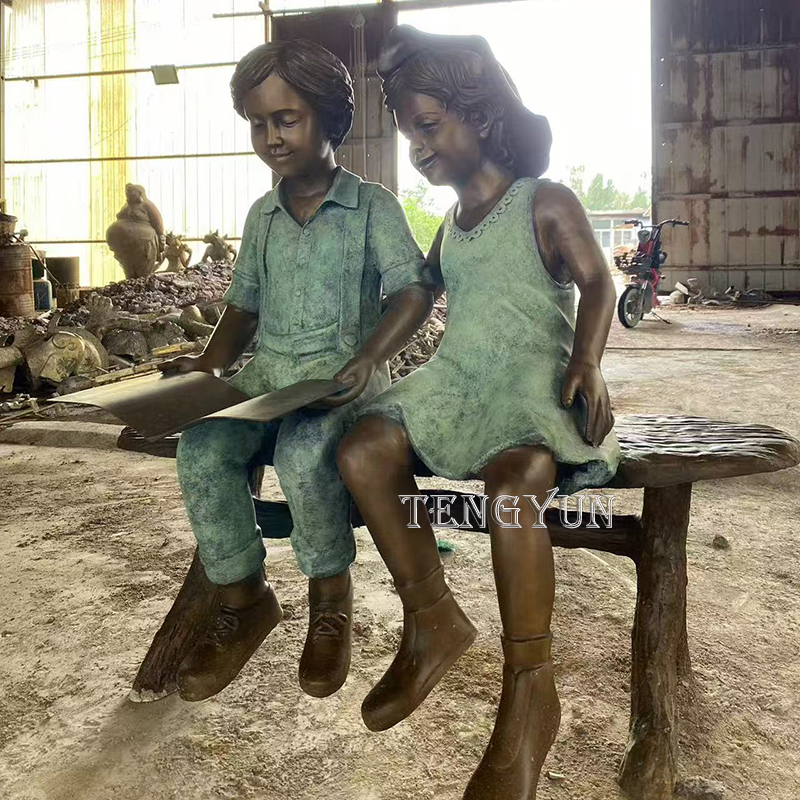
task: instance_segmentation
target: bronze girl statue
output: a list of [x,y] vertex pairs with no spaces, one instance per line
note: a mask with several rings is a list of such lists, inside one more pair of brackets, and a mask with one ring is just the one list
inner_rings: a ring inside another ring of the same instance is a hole
[[[424,514],[417,529],[408,528],[409,512],[399,496],[419,494],[413,475],[417,458],[438,475],[450,479],[483,478],[490,503],[501,496],[533,495],[543,505],[557,486],[562,495],[608,482],[620,460],[609,399],[600,366],[614,308],[615,292],[609,270],[579,201],[568,188],[539,178],[549,161],[550,131],[546,120],[526,110],[514,86],[481,37],[433,36],[403,25],[392,32],[379,64],[386,104],[409,144],[412,163],[432,184],[453,186],[458,197],[435,239],[428,261],[432,281],[447,290],[448,316],[445,334],[434,358],[366,405],[339,449],[340,470],[393,577],[404,608],[404,632],[395,661],[363,702],[362,716],[370,729],[385,730],[411,714],[477,635],[445,583],[434,534]],[[503,690],[493,736],[467,788],[464,800],[530,800],[535,797],[539,771],[559,728],[560,710],[550,653],[554,581],[552,550],[547,529],[533,527],[539,518],[532,504],[522,501],[516,529],[490,522],[493,566],[503,627]],[[589,410],[584,425],[576,400],[580,394]],[[575,321],[575,285],[582,296]]]

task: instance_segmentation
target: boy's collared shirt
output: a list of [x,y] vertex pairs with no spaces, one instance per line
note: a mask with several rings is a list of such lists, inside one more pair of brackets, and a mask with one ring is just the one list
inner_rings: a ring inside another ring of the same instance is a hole
[[[259,386],[250,388],[250,393],[275,389],[306,377],[331,377],[321,373],[337,362],[341,367],[369,337],[381,314],[381,291],[390,296],[411,283],[423,281],[424,258],[413,237],[398,199],[381,185],[362,181],[359,177],[339,166],[332,185],[315,215],[301,226],[284,207],[279,184],[253,205],[248,215],[231,285],[224,298],[228,304],[259,316],[257,355],[251,362],[261,361]],[[258,358],[262,350],[267,360]]]

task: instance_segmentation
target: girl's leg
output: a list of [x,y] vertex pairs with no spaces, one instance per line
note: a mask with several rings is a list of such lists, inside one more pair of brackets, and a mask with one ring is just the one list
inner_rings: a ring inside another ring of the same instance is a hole
[[370,730],[386,730],[413,712],[450,667],[466,650],[475,638],[476,631],[456,602],[445,582],[435,536],[425,513],[418,514],[419,528],[408,528],[409,508],[398,496],[420,494],[413,476],[413,453],[405,429],[398,423],[382,416],[366,416],[356,424],[340,445],[338,460],[340,471],[393,578],[404,608],[404,631],[398,653],[385,675],[369,694],[362,705],[362,716]]
[[554,597],[554,574],[552,550],[547,529],[532,528],[539,515],[522,495],[534,495],[541,504],[555,484],[555,463],[549,451],[533,447],[519,447],[501,453],[484,470],[489,505],[502,494],[518,498],[520,528],[502,528],[493,519],[490,523],[492,557],[503,631],[504,670],[502,694],[494,731],[487,749],[466,790],[465,800],[533,800],[543,762],[555,738],[560,723],[560,706],[556,691],[550,651],[550,626]]

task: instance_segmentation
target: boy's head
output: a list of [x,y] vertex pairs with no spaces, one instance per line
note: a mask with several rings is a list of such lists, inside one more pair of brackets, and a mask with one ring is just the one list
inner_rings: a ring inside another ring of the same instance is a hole
[[238,63],[231,81],[231,91],[235,110],[250,122],[253,149],[278,174],[289,177],[304,173],[329,152],[337,149],[351,128],[354,111],[353,87],[349,72],[339,59],[320,45],[304,40],[288,40],[268,43],[255,48]]

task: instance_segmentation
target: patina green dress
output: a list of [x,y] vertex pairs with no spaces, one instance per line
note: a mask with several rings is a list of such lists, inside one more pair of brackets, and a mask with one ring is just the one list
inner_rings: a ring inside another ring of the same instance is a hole
[[359,415],[384,414],[404,424],[415,452],[436,475],[455,480],[478,477],[483,467],[500,452],[519,445],[541,445],[553,453],[558,465],[557,480],[560,494],[571,494],[584,488],[604,486],[613,476],[619,463],[619,445],[613,431],[597,449],[583,441],[579,431],[577,410],[566,410],[561,403],[562,382],[572,351],[575,322],[575,284],[559,285],[546,269],[535,241],[532,209],[536,190],[544,181],[524,177],[513,184],[485,219],[471,231],[462,231],[455,222],[453,208],[446,215],[440,265],[447,293],[448,313],[445,332],[436,355],[427,363],[367,404]]

